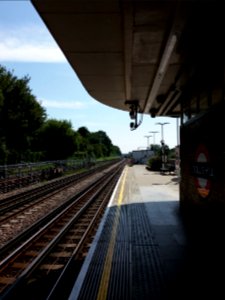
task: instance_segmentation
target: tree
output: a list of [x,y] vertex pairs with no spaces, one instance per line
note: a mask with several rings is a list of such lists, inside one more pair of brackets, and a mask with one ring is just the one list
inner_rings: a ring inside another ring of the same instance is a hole
[[47,120],[45,109],[40,104],[32,93],[28,85],[30,80],[28,76],[19,79],[0,65],[0,164],[6,164],[17,163],[23,161],[52,160],[65,159],[77,152],[81,152],[87,157],[106,157],[120,152],[119,148],[113,145],[110,139],[104,131],[100,131],[92,133],[85,127],[80,127],[76,133],[73,129],[70,122],[65,120],[61,121],[53,119]]
[[27,156],[31,151],[32,145],[37,131],[44,122],[46,118],[46,113],[44,108],[37,102],[28,85],[30,79],[26,76],[21,79],[19,79],[4,68],[0,66],[0,140],[1,144],[0,149],[1,156],[0,161],[2,163],[16,163],[22,160],[27,160]]
[[110,156],[112,143],[108,136],[107,135],[104,131],[96,131],[98,132],[94,132],[89,135],[89,143],[93,146],[93,150],[97,158],[98,157],[105,157]]
[[94,157],[98,158],[103,157],[108,157],[112,155],[114,156],[121,155],[120,149],[116,146],[113,145],[110,139],[104,131],[91,132],[85,127],[81,127],[78,129],[78,133],[80,134],[82,142],[80,144],[80,150],[85,152],[89,157]]
[[38,137],[40,149],[44,154],[44,159],[49,160],[58,160],[65,159],[72,155],[77,149],[75,134],[72,128],[71,122],[65,120],[61,121],[54,119],[48,119],[44,124],[40,130]]
[[121,156],[122,154],[120,148],[118,146],[112,145],[111,150],[111,155],[114,156]]
[[78,129],[78,133],[84,138],[87,138],[90,133],[88,129],[85,127],[81,127]]

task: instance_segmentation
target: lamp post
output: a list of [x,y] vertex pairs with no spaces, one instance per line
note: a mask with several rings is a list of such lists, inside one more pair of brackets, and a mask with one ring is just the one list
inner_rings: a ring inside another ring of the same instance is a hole
[[155,134],[159,132],[157,131],[151,131],[148,133],[153,133],[153,143],[155,146]]
[[161,171],[164,172],[166,170],[165,165],[165,164],[167,161],[167,156],[165,152],[165,144],[164,137],[163,126],[167,124],[169,124],[169,122],[166,122],[162,123],[158,122],[157,124],[156,122],[156,125],[160,125],[161,127],[161,137],[162,153],[162,166]]
[[164,137],[163,126],[167,124],[171,124],[168,122],[161,123],[159,122],[157,123],[156,124],[156,125],[160,125],[161,127],[161,142],[165,143],[164,142]]
[[152,135],[149,135],[145,136],[147,139],[147,149],[149,149],[149,139],[151,136]]

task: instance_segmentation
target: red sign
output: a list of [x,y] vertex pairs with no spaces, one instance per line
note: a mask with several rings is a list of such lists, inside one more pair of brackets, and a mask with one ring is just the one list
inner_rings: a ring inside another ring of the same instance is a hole
[[200,145],[197,149],[195,157],[195,163],[193,167],[193,173],[197,176],[196,179],[196,185],[199,195],[204,198],[207,197],[210,191],[211,186],[211,182],[210,177],[213,176],[213,171],[209,163],[209,155],[208,151],[204,145]]

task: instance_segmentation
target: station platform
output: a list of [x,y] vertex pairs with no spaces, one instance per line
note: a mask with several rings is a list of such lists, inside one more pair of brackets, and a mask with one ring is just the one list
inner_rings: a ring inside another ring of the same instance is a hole
[[174,175],[164,175],[157,172],[148,171],[143,165],[126,166],[126,167],[115,189],[91,247],[68,300],[124,300],[128,299],[137,300],[197,299],[212,298],[216,300],[224,299],[224,253],[219,244],[224,237],[212,237],[213,232],[207,228],[207,234],[202,234],[197,229],[195,234],[192,226],[188,226],[184,220],[180,210],[179,201],[179,179]]

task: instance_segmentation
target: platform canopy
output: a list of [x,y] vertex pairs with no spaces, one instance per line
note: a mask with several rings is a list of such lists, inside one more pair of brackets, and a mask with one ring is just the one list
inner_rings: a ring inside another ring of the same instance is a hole
[[85,88],[92,97],[105,104],[118,109],[129,111],[133,105],[138,108],[139,112],[149,114],[153,116],[179,116],[181,108],[181,97],[184,90],[186,90],[192,79],[207,59],[209,46],[217,25],[215,6],[216,1],[195,1],[191,0],[185,1],[119,0],[31,0],[34,6],[43,20]]

